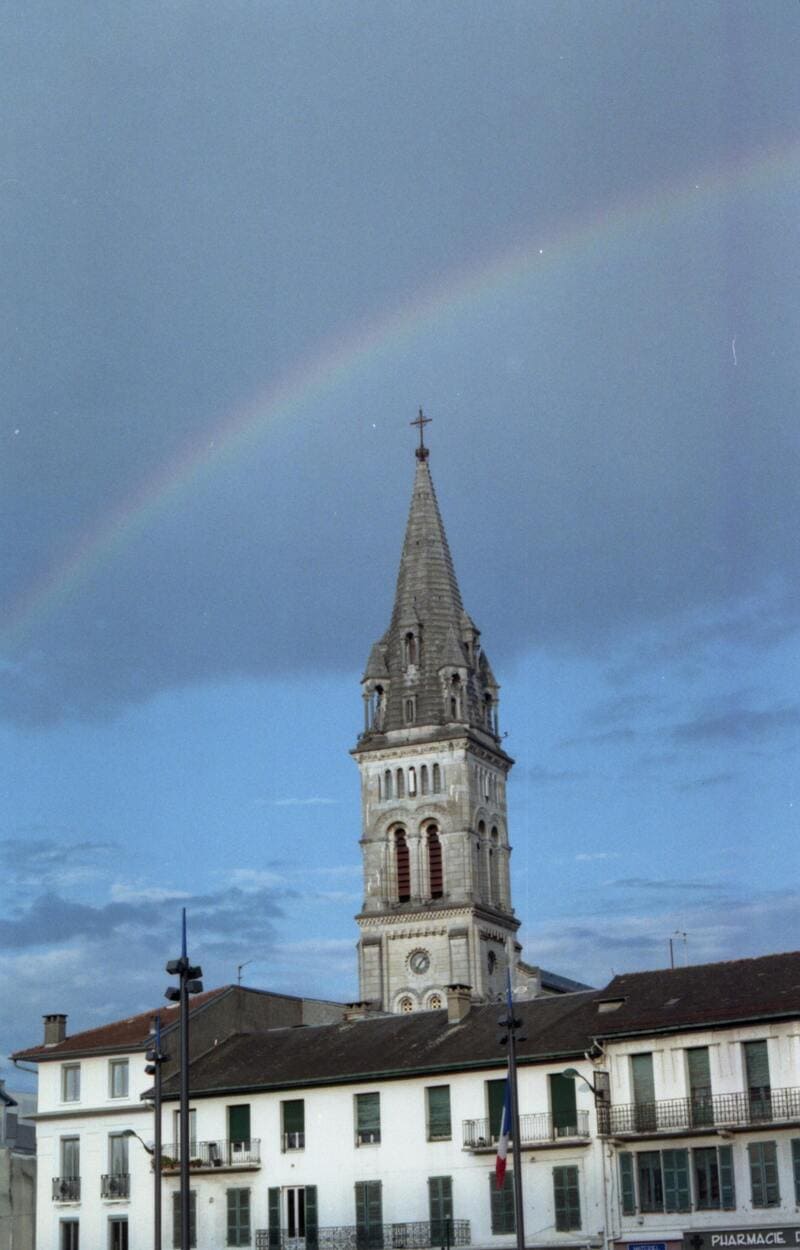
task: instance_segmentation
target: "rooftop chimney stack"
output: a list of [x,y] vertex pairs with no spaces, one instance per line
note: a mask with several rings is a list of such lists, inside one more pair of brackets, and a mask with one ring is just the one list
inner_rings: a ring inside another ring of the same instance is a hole
[[55,1013],[44,1016],[44,1046],[51,1046],[61,1042],[66,1038],[67,1015]]
[[452,1024],[458,1023],[465,1019],[471,1009],[471,987],[463,984],[454,984],[447,986],[447,1000],[448,1022]]

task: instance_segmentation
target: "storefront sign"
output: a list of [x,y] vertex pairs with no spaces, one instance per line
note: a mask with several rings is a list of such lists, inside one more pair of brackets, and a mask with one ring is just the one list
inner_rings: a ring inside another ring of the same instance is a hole
[[684,1233],[683,1242],[684,1250],[743,1250],[750,1247],[800,1247],[800,1226],[754,1227],[742,1229],[714,1229]]
[[667,1243],[663,1241],[647,1242],[641,1241],[625,1242],[626,1250],[667,1250]]

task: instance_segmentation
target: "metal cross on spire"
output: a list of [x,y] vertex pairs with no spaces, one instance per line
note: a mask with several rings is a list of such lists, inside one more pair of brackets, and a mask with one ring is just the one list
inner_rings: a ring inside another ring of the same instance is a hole
[[429,423],[433,420],[424,416],[422,408],[420,406],[418,418],[409,423],[413,426],[419,427],[419,437],[420,441],[415,453],[417,458],[424,461],[429,456],[429,449],[424,446],[424,425]]

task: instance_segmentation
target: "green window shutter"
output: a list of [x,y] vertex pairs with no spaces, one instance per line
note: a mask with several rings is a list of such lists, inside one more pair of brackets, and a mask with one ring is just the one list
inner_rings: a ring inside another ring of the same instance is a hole
[[709,1052],[708,1047],[694,1047],[687,1049],[687,1065],[689,1081],[689,1088],[692,1095],[710,1092],[711,1085]]
[[776,1146],[775,1142],[749,1143],[748,1148],[751,1178],[751,1196],[753,1206],[761,1208],[779,1205],[780,1200],[779,1193]]
[[307,1250],[317,1250],[318,1244],[318,1220],[317,1187],[306,1185],[305,1190],[306,1249]]
[[380,1141],[380,1097],[379,1092],[356,1095],[356,1124],[359,1141]]
[[270,1250],[278,1250],[281,1244],[281,1214],[280,1203],[281,1191],[279,1187],[268,1188],[268,1242]]
[[[180,1192],[175,1192],[172,1196],[173,1204],[172,1208],[173,1224],[173,1247],[180,1248],[181,1244],[181,1217]],[[191,1190],[189,1196],[189,1246],[196,1247],[196,1192]]]
[[620,1152],[619,1159],[620,1186],[622,1213],[626,1215],[634,1215],[636,1211],[636,1203],[634,1173],[634,1162],[633,1155],[629,1152]]
[[355,1182],[356,1230],[356,1243],[360,1250],[378,1250],[383,1245],[381,1181],[377,1181]]
[[515,1222],[513,1176],[513,1172],[507,1171],[504,1177],[502,1188],[497,1189],[495,1174],[490,1172],[489,1179],[490,1192],[491,1228],[493,1234],[515,1233]]
[[304,1100],[300,1099],[283,1101],[283,1113],[284,1131],[288,1133],[298,1133],[304,1131]]
[[631,1065],[634,1101],[637,1105],[654,1103],[655,1099],[652,1053],[642,1053],[631,1055]]
[[800,1204],[800,1139],[792,1139],[791,1143],[795,1196],[795,1200],[796,1204]]
[[550,1103],[553,1125],[554,1137],[574,1135],[577,1131],[576,1084],[575,1079],[558,1074],[551,1074],[549,1078],[550,1094]]
[[748,1088],[758,1088],[769,1086],[770,1082],[767,1044],[765,1040],[744,1043],[745,1065]]
[[452,1180],[450,1176],[428,1177],[429,1199],[430,1233],[430,1242],[433,1247],[449,1245],[451,1240],[451,1231],[453,1214],[452,1197]]
[[428,1126],[428,1140],[445,1140],[451,1138],[451,1121],[450,1088],[447,1084],[442,1086],[434,1086],[426,1088]]
[[251,1241],[250,1216],[250,1189],[229,1189],[226,1196],[227,1202],[227,1245],[232,1247],[249,1246]]
[[250,1104],[228,1106],[228,1117],[229,1141],[239,1143],[250,1143]]
[[558,1166],[553,1168],[554,1203],[555,1211],[555,1228],[559,1231],[570,1231],[581,1227],[578,1175],[578,1168],[574,1166]]
[[721,1202],[722,1209],[735,1210],[736,1202],[732,1150],[732,1146],[719,1146],[718,1151],[718,1156]]
[[490,1137],[494,1139],[499,1138],[505,1094],[506,1078],[485,1081],[486,1087]]
[[685,1212],[691,1209],[688,1156],[687,1149],[670,1149],[662,1151],[662,1161],[664,1188],[664,1203],[666,1212]]

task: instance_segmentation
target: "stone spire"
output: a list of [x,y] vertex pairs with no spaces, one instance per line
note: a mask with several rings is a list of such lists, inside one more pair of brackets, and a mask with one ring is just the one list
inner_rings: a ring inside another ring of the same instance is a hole
[[430,472],[429,453],[422,440],[422,422],[427,420],[420,415],[420,445],[416,450],[416,474],[400,564],[390,625],[384,636],[372,647],[363,681],[368,708],[363,739],[412,728],[461,725],[480,730],[497,742],[497,685],[479,644],[479,631],[465,612]]

